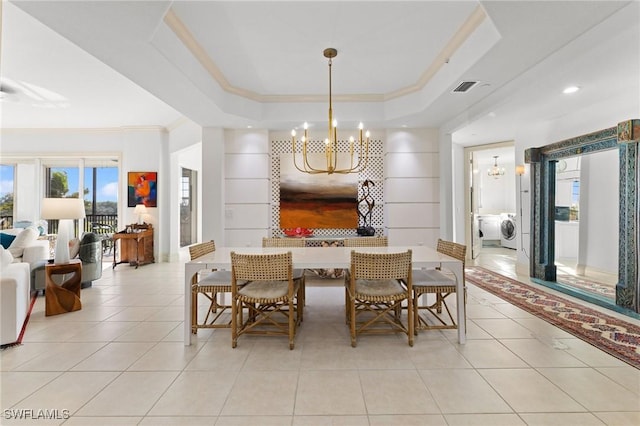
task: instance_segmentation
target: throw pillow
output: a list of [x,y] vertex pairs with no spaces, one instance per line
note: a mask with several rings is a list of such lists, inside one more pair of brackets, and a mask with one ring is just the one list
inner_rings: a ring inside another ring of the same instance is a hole
[[13,235],[9,234],[2,232],[4,233],[0,233],[0,244],[3,248],[7,249],[11,244],[16,237],[16,235]]
[[36,227],[31,226],[24,229],[19,233],[11,244],[8,249],[11,253],[14,258],[22,257],[24,249],[29,246],[33,244],[37,239],[39,235],[39,232]]
[[79,252],[80,246],[80,240],[76,238],[69,240],[69,251],[70,259],[75,259],[77,256]]
[[0,246],[0,265],[3,269],[13,262],[13,257],[9,251],[4,249],[4,247]]

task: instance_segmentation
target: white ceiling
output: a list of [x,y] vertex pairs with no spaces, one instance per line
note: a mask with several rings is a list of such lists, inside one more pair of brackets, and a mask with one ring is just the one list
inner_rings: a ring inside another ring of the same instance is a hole
[[[20,89],[0,102],[3,128],[158,126],[172,127],[183,115],[203,126],[285,129],[301,125],[304,120],[324,129],[327,116],[328,68],[322,50],[334,46],[339,52],[333,63],[334,113],[343,126],[350,127],[363,120],[369,127],[422,127],[441,126],[454,133],[454,142],[470,145],[513,139],[523,123],[551,121],[592,102],[614,104],[623,97],[638,97],[640,68],[640,3],[611,1],[522,1],[296,2],[255,2],[181,1],[63,2],[53,1],[3,2],[1,69],[4,86]],[[482,82],[465,94],[454,94],[450,91],[464,79]],[[559,93],[568,84],[576,84],[583,89],[570,97]]]

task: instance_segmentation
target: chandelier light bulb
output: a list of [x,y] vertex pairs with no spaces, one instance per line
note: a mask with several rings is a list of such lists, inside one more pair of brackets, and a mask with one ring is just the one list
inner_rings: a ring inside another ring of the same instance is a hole
[[362,122],[360,122],[358,128],[360,129],[358,130],[363,130],[364,127]]
[[295,137],[296,136],[296,132],[295,129],[292,129],[291,134],[292,137]]
[[366,138],[369,138],[370,136],[370,131],[367,130],[365,134]]
[[334,119],[332,124],[334,128],[337,128],[337,120]]
[[327,138],[326,137],[324,142],[326,146],[329,146],[329,139]]
[[306,122],[304,122],[303,126],[304,130],[307,130],[308,128],[308,123]]

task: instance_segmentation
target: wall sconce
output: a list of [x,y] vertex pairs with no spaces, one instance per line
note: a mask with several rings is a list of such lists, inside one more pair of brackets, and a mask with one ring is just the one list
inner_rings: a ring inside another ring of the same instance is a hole
[[520,221],[519,219],[520,227],[520,241],[521,249],[528,258],[529,256],[524,246],[523,235],[524,235],[523,220],[523,205],[522,200],[523,194],[529,193],[529,190],[525,189],[524,191],[522,188],[522,177],[525,173],[526,169],[525,170],[525,165],[521,164],[520,165],[516,165],[515,170],[516,175],[519,177],[519,187],[520,197],[519,201],[520,213]]

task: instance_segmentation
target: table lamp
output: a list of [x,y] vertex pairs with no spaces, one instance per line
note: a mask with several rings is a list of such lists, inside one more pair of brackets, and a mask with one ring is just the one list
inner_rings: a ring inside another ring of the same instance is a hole
[[143,221],[142,216],[145,214],[147,214],[147,210],[145,205],[143,204],[137,204],[134,210],[134,214],[138,214],[138,225],[142,225]]
[[73,224],[72,220],[77,219],[85,218],[84,200],[77,198],[43,198],[41,208],[41,219],[59,219],[57,240],[55,248],[54,261],[57,264],[65,264],[70,262],[69,245],[69,236],[71,232]]

